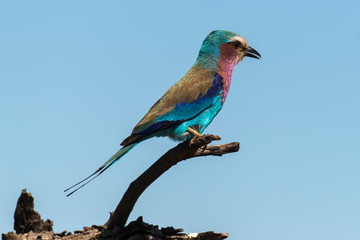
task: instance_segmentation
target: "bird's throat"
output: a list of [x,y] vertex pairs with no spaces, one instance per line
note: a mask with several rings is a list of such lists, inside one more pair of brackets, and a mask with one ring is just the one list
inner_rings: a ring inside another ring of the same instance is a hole
[[221,48],[221,54],[219,58],[219,60],[217,64],[217,72],[223,79],[223,88],[222,99],[224,103],[230,88],[231,83],[232,75],[234,68],[239,62],[240,60],[238,55],[235,49],[227,44],[224,44]]

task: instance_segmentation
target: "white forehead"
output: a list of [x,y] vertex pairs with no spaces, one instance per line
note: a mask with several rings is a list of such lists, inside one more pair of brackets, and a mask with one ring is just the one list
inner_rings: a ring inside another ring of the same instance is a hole
[[248,45],[247,44],[246,40],[240,36],[235,36],[231,38],[230,41],[230,42],[234,41],[238,41],[244,46]]

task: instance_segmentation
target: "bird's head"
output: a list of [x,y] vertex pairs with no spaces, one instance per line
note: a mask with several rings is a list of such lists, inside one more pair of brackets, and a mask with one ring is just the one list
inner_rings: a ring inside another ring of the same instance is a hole
[[224,61],[228,62],[233,65],[235,65],[246,57],[261,59],[261,56],[256,50],[249,46],[247,42],[244,38],[237,34],[229,31],[217,30],[212,32],[208,35],[204,41],[199,53],[198,61],[208,62],[209,64],[213,60],[218,63]]

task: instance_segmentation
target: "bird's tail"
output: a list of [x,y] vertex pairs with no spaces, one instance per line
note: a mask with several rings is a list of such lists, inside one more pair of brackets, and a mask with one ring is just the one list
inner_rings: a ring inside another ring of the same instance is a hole
[[[135,143],[131,144],[122,148],[118,151],[107,161],[93,173],[89,176],[77,183],[63,191],[65,192],[69,191],[69,190],[74,188],[74,187],[78,186],[77,188],[68,194],[67,193],[67,197],[71,195],[78,190],[86,185],[97,177],[101,174],[106,170],[118,160],[131,150],[134,147],[139,143]],[[81,185],[79,184],[84,183]]]

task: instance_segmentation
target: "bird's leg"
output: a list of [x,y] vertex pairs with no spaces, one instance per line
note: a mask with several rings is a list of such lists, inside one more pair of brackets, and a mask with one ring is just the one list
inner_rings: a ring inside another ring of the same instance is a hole
[[[195,130],[189,127],[188,126],[187,131],[193,135],[194,135],[190,141],[190,145],[189,143],[190,146],[194,145],[195,142],[200,138],[204,138],[204,135],[201,134]],[[207,144],[204,145],[206,149],[206,146]]]
[[201,146],[205,149],[206,149],[208,143],[209,143],[213,140],[221,140],[221,138],[219,136],[215,135],[210,135],[212,134],[206,135],[204,135],[189,127],[188,127],[187,131],[195,136],[190,140],[190,146],[194,145],[195,143],[199,142],[199,139],[201,139],[200,143],[201,142],[202,142],[206,143]]
[[189,132],[195,136],[199,136],[197,137],[204,136],[195,130],[189,127],[187,129],[188,133]]

